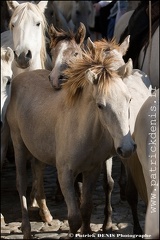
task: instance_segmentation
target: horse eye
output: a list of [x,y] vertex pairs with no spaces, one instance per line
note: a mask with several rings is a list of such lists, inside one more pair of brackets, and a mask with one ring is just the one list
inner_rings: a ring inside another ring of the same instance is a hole
[[105,54],[109,54],[110,53],[110,49],[105,49],[104,52]]
[[132,98],[130,98],[129,100],[129,104],[131,102]]
[[103,109],[103,105],[101,103],[97,103],[98,108],[102,110]]
[[74,53],[75,58],[78,54],[77,51],[76,53]]
[[14,28],[14,24],[11,24],[11,27]]
[[40,26],[40,22],[39,21],[36,25],[36,26]]

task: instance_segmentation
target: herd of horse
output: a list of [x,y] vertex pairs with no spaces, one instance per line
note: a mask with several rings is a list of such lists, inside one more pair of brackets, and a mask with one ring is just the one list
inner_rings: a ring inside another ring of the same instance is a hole
[[[103,168],[104,174],[104,190],[106,198],[104,213],[105,217],[103,225],[103,232],[112,230],[112,216],[111,195],[114,183],[112,176],[112,157],[118,156],[125,167],[127,178],[127,183],[125,191],[127,200],[131,207],[134,227],[133,234],[143,234],[138,218],[137,207],[139,194],[146,204],[146,214],[144,234],[148,235],[152,239],[159,238],[159,195],[158,191],[159,185],[159,79],[159,60],[158,53],[159,41],[158,28],[152,37],[152,40],[144,57],[144,68],[134,69],[131,58],[126,63],[123,58],[128,49],[131,36],[127,36],[121,44],[117,43],[120,32],[116,32],[119,27],[115,27],[115,39],[108,41],[104,39],[93,41],[89,37],[89,27],[93,25],[94,10],[92,8],[91,1],[44,1],[20,3],[16,1],[6,1],[11,15],[9,26],[10,30],[1,33],[1,166],[2,170],[6,155],[9,139],[11,138],[14,150],[17,187],[20,199],[22,215],[22,231],[25,239],[31,239],[31,227],[29,219],[26,194],[27,184],[26,164],[29,159],[33,172],[32,194],[33,200],[39,206],[41,219],[46,222],[52,222],[52,216],[47,206],[43,182],[44,169],[46,164],[56,166],[60,188],[67,206],[70,233],[75,234],[81,227],[81,234],[91,233],[90,222],[92,211],[92,195],[98,178]],[[82,177],[82,186],[80,198],[80,202],[77,202],[74,184],[80,173]],[[122,31],[127,25],[125,13],[116,25],[120,24]],[[56,2],[62,6],[66,2],[70,3],[69,9],[65,15]],[[143,53],[143,48],[139,58],[140,60]],[[48,20],[51,15],[52,21]]]

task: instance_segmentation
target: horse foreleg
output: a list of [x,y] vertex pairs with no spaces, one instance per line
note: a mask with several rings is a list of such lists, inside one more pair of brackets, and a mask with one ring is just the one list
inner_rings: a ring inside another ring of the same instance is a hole
[[81,196],[81,203],[80,207],[81,211],[82,219],[81,234],[87,234],[91,233],[90,222],[91,215],[92,211],[92,200],[93,190],[95,189],[96,183],[101,171],[101,164],[100,166],[96,166],[96,169],[90,172],[84,172],[83,175],[82,195]]
[[104,174],[103,181],[103,185],[105,196],[105,200],[106,200],[105,204],[104,213],[105,217],[103,225],[103,232],[108,232],[112,230],[112,213],[111,200],[111,196],[114,185],[114,181],[111,175],[112,173],[112,158],[109,159],[105,161],[103,167]]
[[44,184],[43,180],[44,174],[44,170],[46,165],[38,160],[36,159],[34,159],[34,165],[33,163],[32,168],[34,168],[34,172],[35,176],[34,177],[34,181],[37,182],[33,184],[35,184],[35,191],[34,197],[36,198],[38,205],[40,209],[39,213],[43,221],[46,222],[50,223],[52,220],[53,219],[48,208],[46,204],[46,199],[44,189]]
[[126,193],[126,197],[129,204],[131,208],[133,219],[133,223],[134,227],[133,228],[133,232],[134,234],[138,234],[142,235],[142,230],[140,225],[139,222],[137,210],[138,200],[138,193],[132,177],[130,170],[127,167],[127,180]]
[[22,214],[22,226],[21,226],[24,237],[24,239],[31,239],[31,227],[28,214],[27,201],[26,197],[27,183],[26,163],[27,160],[26,157],[28,153],[28,151],[24,145],[22,141],[20,145],[18,140],[17,142],[16,139],[13,139],[15,155],[16,173],[16,181],[17,189],[19,194],[21,206]]
[[[126,186],[127,182],[126,175],[125,167],[124,165],[120,159],[119,157],[120,162],[121,161],[121,168],[120,177],[118,182],[120,187],[120,197],[122,201],[126,201],[126,193],[125,195],[126,191]],[[117,156],[116,158],[118,158]]]
[[[64,197],[65,201],[67,205],[68,213],[68,221],[70,229],[69,233],[75,234],[81,226],[82,222],[80,210],[78,206],[78,205],[75,192],[74,183],[74,179],[73,172],[70,170],[65,166],[63,166],[60,164],[59,163],[59,167],[57,163],[58,178],[62,193]],[[58,163],[58,161],[56,162]]]
[[30,195],[31,204],[31,208],[37,208],[35,207],[39,208],[39,206],[36,199],[37,189],[37,182],[35,168],[35,158],[33,157],[31,161],[32,178],[32,187]]
[[2,125],[1,130],[1,170],[2,168],[6,158],[7,151],[9,139],[9,128],[7,123],[4,123],[4,125]]

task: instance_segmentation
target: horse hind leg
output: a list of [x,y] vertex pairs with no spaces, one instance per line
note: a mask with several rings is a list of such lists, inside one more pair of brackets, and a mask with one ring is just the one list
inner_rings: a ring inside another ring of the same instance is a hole
[[[44,170],[46,165],[38,160],[34,158],[32,160],[32,171],[34,176],[33,177],[32,190],[31,195],[35,198],[40,209],[39,213],[43,221],[46,222],[50,223],[52,220],[53,219],[48,208],[46,203],[46,199],[44,191],[44,181],[43,183]],[[33,194],[33,190],[35,191]]]
[[126,193],[126,197],[129,204],[131,208],[133,219],[133,233],[136,234],[142,235],[142,230],[140,225],[139,222],[137,210],[138,200],[138,193],[132,177],[130,170],[127,167],[127,180]]
[[[68,214],[68,220],[69,226],[70,228],[69,233],[76,234],[76,233],[81,226],[82,222],[82,220],[80,210],[78,206],[74,185],[74,179],[73,172],[63,165],[63,167],[62,168],[62,164],[57,164],[58,179],[59,181],[60,187],[66,203],[67,204]],[[58,160],[57,163],[59,162]]]
[[104,162],[103,169],[104,173],[103,180],[103,187],[105,195],[105,204],[104,213],[105,217],[103,225],[103,232],[107,232],[108,233],[112,231],[112,211],[111,200],[111,196],[114,185],[114,181],[111,175],[112,171],[112,158],[109,159],[105,161],[107,162]]

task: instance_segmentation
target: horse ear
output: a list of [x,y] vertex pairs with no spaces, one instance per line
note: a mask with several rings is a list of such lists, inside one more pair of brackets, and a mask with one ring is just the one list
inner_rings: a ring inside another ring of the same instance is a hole
[[49,27],[49,28],[48,32],[50,37],[51,38],[55,39],[57,36],[57,32],[52,23]]
[[130,35],[128,35],[120,45],[120,51],[122,54],[123,57],[126,53],[128,49],[130,41]]
[[132,74],[133,68],[133,64],[131,59],[130,57],[127,63],[126,63],[117,70],[118,72],[118,76],[119,74],[121,78],[124,79],[126,77],[127,77]]
[[93,71],[89,69],[89,70],[86,71],[85,75],[87,80],[91,82],[91,83],[96,85],[98,82],[98,75],[93,72]]
[[87,46],[90,51],[94,54],[95,52],[95,45],[90,38],[91,37],[88,37],[87,42]]
[[80,25],[78,29],[76,34],[75,35],[75,39],[76,43],[81,45],[83,42],[85,38],[86,33],[86,29],[84,24],[80,22]]
[[8,63],[9,61],[12,62],[14,58],[14,54],[12,49],[9,47],[7,47],[7,50],[5,54],[5,58]]
[[45,13],[44,12],[47,7],[48,1],[40,1],[37,5],[41,11],[41,12]]
[[13,13],[15,9],[19,6],[19,3],[16,1],[7,1],[7,3],[8,7],[11,12],[11,15]]

